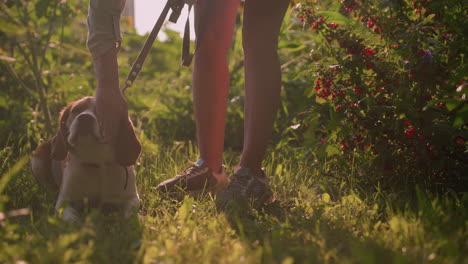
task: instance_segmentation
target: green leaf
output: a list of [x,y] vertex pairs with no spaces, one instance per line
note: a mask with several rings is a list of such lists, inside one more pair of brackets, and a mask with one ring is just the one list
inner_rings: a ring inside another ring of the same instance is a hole
[[435,14],[430,14],[430,15],[426,17],[422,23],[425,24],[426,24],[432,20],[435,16]]
[[[465,105],[461,110],[457,112],[455,119],[453,123],[453,127],[458,128],[462,128],[460,127],[467,123],[468,123],[468,105]],[[447,107],[448,109],[448,106]]]
[[328,156],[333,156],[335,154],[339,154],[340,152],[340,150],[334,146],[332,145],[327,145],[325,149],[326,152]]
[[316,98],[316,102],[319,104],[323,104],[327,103],[327,100],[326,100],[322,98],[317,96]]
[[322,15],[326,20],[329,23],[335,23],[343,25],[347,25],[350,23],[350,19],[349,19],[341,14],[341,13],[333,11],[323,11],[321,12],[317,12],[318,15]]
[[283,49],[287,50],[291,52],[296,52],[304,50],[308,48],[308,46],[302,43],[297,43],[291,42],[293,43],[287,43],[281,44],[279,45],[279,49]]
[[449,99],[445,101],[446,103],[446,107],[448,111],[451,111],[459,106],[460,102],[456,100],[450,99]]
[[5,96],[1,96],[0,99],[0,108],[8,108],[8,104],[7,99]]
[[326,203],[330,203],[331,199],[330,195],[327,193],[323,193],[321,197],[323,202]]

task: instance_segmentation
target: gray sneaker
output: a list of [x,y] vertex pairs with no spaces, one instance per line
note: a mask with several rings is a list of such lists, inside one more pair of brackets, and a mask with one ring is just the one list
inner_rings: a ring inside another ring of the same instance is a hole
[[253,207],[257,208],[273,200],[273,193],[271,190],[268,179],[262,169],[262,176],[257,176],[250,168],[242,168],[237,170],[235,174],[231,176],[231,181],[226,188],[218,194],[216,201],[216,207],[220,210],[225,210],[232,206],[238,206],[250,201],[253,202]]
[[187,167],[178,175],[159,184],[156,189],[162,193],[187,193],[194,196],[204,193],[213,192],[211,193],[216,193],[223,189],[227,184],[227,178],[224,165],[219,173],[215,173],[200,160],[196,163],[189,163]]

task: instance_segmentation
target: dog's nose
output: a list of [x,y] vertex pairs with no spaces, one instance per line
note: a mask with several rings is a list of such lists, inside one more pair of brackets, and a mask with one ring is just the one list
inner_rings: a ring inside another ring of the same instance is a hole
[[87,114],[83,114],[78,116],[78,122],[81,124],[92,124],[94,119],[91,115]]
[[94,118],[90,115],[86,114],[82,114],[77,117],[78,126],[79,134],[88,133],[90,133],[92,130],[94,122]]

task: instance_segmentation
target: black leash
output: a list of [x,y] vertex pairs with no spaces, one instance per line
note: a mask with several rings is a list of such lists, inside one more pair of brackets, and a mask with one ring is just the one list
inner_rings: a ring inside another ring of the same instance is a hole
[[182,53],[182,65],[186,66],[190,65],[194,54],[190,52],[190,27],[189,20],[190,12],[194,3],[197,1],[193,0],[168,0],[161,14],[147,39],[144,45],[137,58],[133,64],[129,74],[126,80],[122,89],[123,94],[126,90],[126,89],[132,86],[134,82],[141,70],[144,62],[168,14],[169,10],[172,10],[169,20],[171,22],[176,23],[185,4],[189,5],[189,14],[188,14],[184,32],[183,40]]

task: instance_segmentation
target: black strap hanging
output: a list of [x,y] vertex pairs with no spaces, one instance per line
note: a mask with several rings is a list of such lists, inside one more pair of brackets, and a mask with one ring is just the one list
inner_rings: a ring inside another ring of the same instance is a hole
[[128,88],[132,86],[134,82],[141,70],[144,62],[158,34],[162,27],[170,9],[172,10],[171,15],[169,19],[170,22],[176,23],[180,15],[180,12],[186,3],[189,7],[189,13],[186,24],[184,32],[183,42],[182,63],[185,66],[189,66],[191,62],[193,56],[190,52],[190,30],[189,17],[191,9],[195,1],[173,0],[168,0],[161,14],[147,39],[144,45],[137,58],[133,64],[122,89],[121,89],[123,94]]
[[191,64],[194,54],[190,52],[190,13],[192,8],[192,4],[189,4],[187,20],[186,21],[184,32],[182,50],[182,59],[181,63],[182,65],[187,67]]

